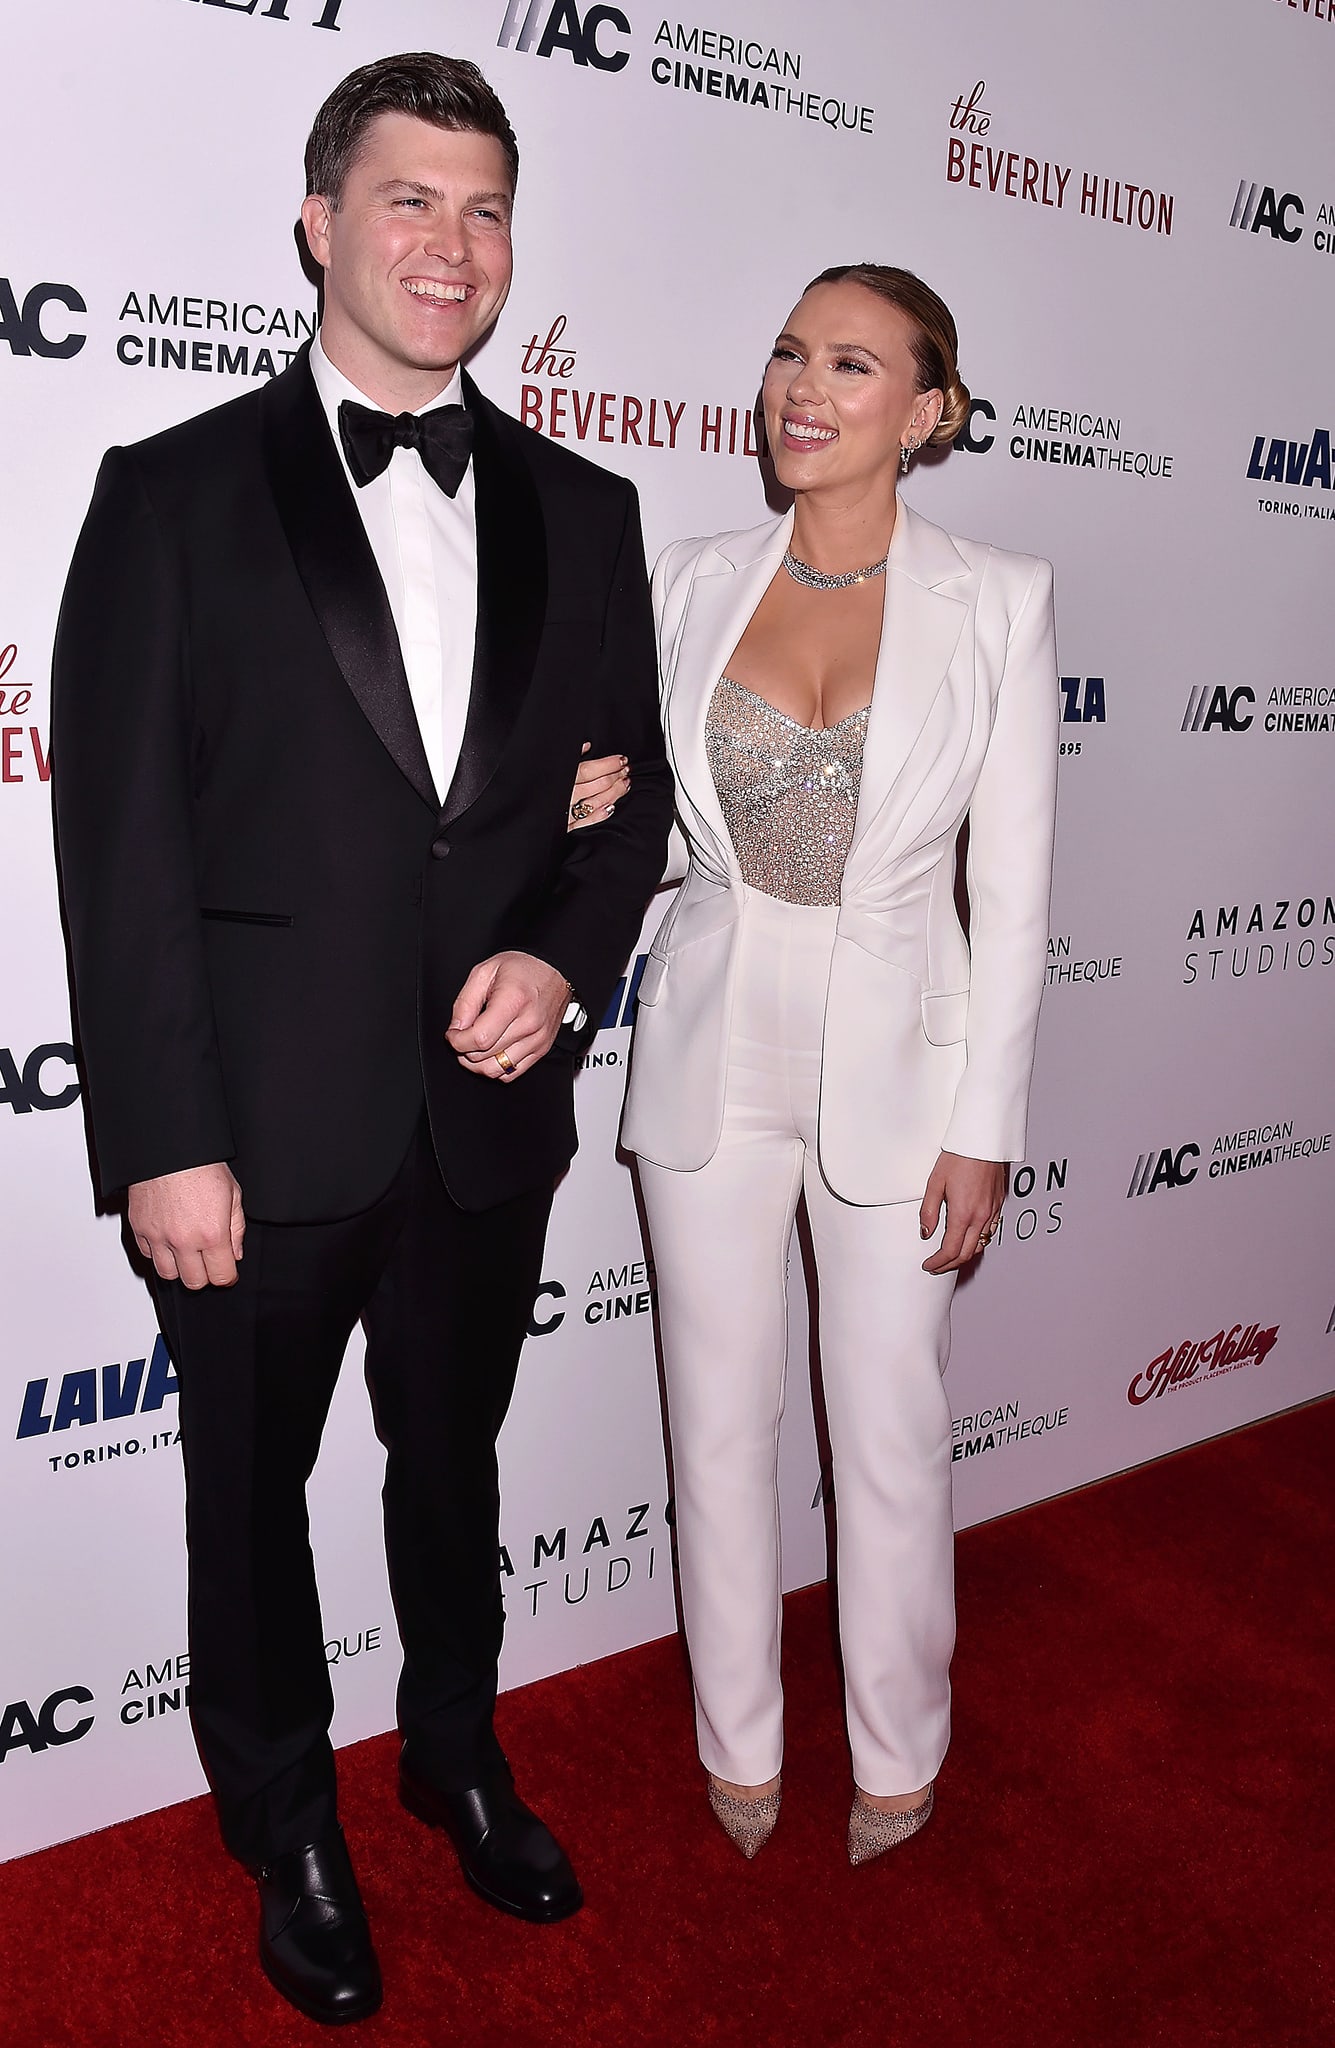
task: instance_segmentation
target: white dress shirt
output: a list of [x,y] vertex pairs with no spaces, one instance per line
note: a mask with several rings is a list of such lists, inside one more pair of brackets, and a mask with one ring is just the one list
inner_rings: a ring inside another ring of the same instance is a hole
[[[310,367],[325,414],[387,593],[399,640],[411,695],[437,795],[443,804],[458,761],[470,699],[477,624],[477,548],[474,468],[471,460],[453,500],[429,476],[416,449],[395,448],[387,469],[364,486],[357,486],[349,470],[338,427],[338,406],[345,399],[383,411],[330,361],[317,334],[310,352]],[[424,411],[463,402],[461,372],[457,369],[449,385]],[[573,993],[562,1020],[565,1026],[582,1030],[587,1016]]]
[[[438,797],[444,801],[458,761],[470,698],[477,622],[477,548],[474,474],[471,461],[453,500],[435,484],[416,449],[396,448],[385,471],[360,488],[351,478],[338,429],[338,408],[343,399],[383,411],[329,360],[317,335],[311,347],[310,366],[321,402],[387,593],[426,755]],[[458,368],[448,387],[424,411],[462,402],[462,379]]]

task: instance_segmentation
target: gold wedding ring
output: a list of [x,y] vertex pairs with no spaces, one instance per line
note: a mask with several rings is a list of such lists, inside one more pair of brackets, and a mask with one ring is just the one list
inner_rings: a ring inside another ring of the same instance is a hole
[[502,1072],[508,1074],[514,1071],[514,1062],[505,1050],[501,1049],[494,1053],[494,1057]]

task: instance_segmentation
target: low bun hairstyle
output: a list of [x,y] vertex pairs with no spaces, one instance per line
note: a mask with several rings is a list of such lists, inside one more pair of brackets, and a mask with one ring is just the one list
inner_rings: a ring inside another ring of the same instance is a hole
[[900,310],[908,319],[911,329],[910,347],[916,367],[918,392],[940,388],[945,399],[941,416],[928,444],[949,445],[968,421],[971,394],[958,375],[956,324],[947,306],[929,286],[908,270],[875,264],[856,264],[831,267],[812,280],[807,290],[819,285],[846,282],[858,283]]

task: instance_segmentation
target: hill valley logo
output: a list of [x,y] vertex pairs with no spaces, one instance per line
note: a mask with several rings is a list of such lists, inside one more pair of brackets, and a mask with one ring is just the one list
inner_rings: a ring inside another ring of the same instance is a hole
[[1138,1406],[1190,1386],[1201,1386],[1242,1368],[1263,1363],[1277,1341],[1279,1325],[1264,1328],[1256,1323],[1245,1327],[1236,1323],[1228,1331],[1222,1329],[1201,1341],[1187,1341],[1163,1351],[1132,1379],[1126,1395],[1130,1404]]

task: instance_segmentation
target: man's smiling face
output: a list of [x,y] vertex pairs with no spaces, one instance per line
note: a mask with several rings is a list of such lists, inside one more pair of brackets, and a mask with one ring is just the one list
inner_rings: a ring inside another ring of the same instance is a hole
[[325,271],[324,343],[341,369],[372,397],[399,393],[423,378],[442,380],[493,325],[509,291],[512,267],[510,228],[513,194],[506,154],[497,139],[472,131],[448,131],[410,115],[382,113],[368,126],[335,208],[323,194],[308,197],[301,212],[312,254]]

